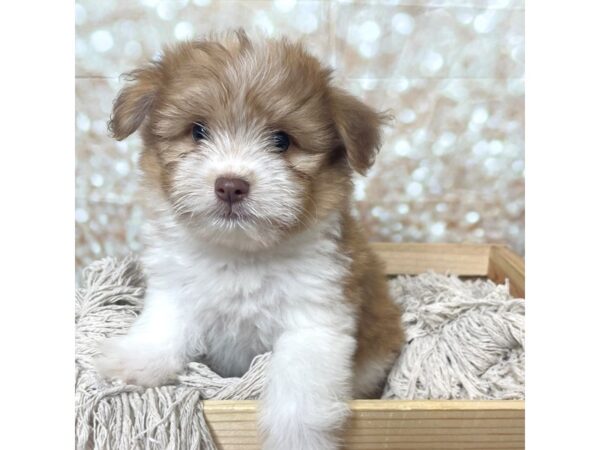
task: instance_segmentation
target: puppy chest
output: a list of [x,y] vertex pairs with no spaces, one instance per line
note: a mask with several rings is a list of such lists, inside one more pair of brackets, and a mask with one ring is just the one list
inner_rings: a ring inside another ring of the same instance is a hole
[[328,272],[331,266],[307,265],[286,267],[286,263],[271,261],[270,263],[239,266],[227,264],[213,273],[212,283],[198,287],[204,290],[201,298],[200,325],[204,332],[207,362],[216,370],[226,376],[238,375],[246,371],[253,357],[272,349],[281,332],[296,326],[309,327],[320,320],[320,312],[324,309],[329,310],[332,303],[339,301],[342,289],[341,279],[343,271],[335,274]]
[[206,315],[204,324],[206,328],[204,339],[206,352],[203,356],[209,366],[223,376],[241,376],[248,368],[253,358],[257,355],[272,350],[274,342],[281,331],[280,318],[271,316],[247,313],[238,310],[238,314],[221,314],[217,316]]
[[223,376],[239,376],[247,370],[254,356],[271,350],[277,338],[286,327],[286,320],[301,311],[295,311],[294,304],[285,293],[285,285],[276,277],[265,276],[261,279],[245,277],[246,283],[225,276],[222,281],[223,285],[215,292],[200,313],[200,327],[204,330],[205,354],[206,363]]
[[302,285],[292,274],[270,273],[266,271],[255,270],[253,271],[223,271],[215,275],[212,286],[197,286],[201,290],[199,312],[202,328],[206,330],[207,340],[228,342],[232,345],[238,345],[263,349],[270,346],[289,320],[295,315],[301,315],[308,305],[303,305],[302,298],[306,296],[306,290],[311,288]]

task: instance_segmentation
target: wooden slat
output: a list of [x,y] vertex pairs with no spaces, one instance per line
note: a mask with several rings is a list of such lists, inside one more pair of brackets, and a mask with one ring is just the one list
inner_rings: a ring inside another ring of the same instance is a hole
[[[519,421],[513,421],[511,426],[506,425],[510,421],[503,421],[501,426],[494,428],[483,428],[470,426],[466,428],[457,428],[440,426],[423,428],[412,428],[410,426],[397,427],[395,422],[387,422],[383,428],[398,428],[398,432],[407,438],[415,436],[448,436],[452,435],[463,436],[484,436],[493,435],[512,436],[524,434],[525,428],[519,427]],[[382,431],[377,428],[365,427],[361,428],[361,422],[351,421],[346,434],[347,438],[362,436],[380,436]],[[222,438],[235,436],[246,437],[258,437],[258,432],[255,426],[249,427],[246,429],[237,429],[233,430],[217,428],[218,423],[212,424],[218,435]],[[254,425],[254,421],[246,423]],[[403,421],[397,423],[406,425]],[[402,430],[402,428],[410,428],[407,430]],[[238,427],[243,423],[238,422]]]
[[[378,430],[378,433],[370,434],[355,434],[348,431],[345,435],[345,443],[363,443],[370,442],[374,443],[391,442],[435,443],[442,442],[495,442],[501,439],[506,442],[520,442],[523,436],[523,428],[511,433],[468,433],[458,434],[454,433],[450,434],[410,434],[399,432],[393,428],[384,433]],[[258,432],[253,434],[243,434],[219,433],[219,441],[223,444],[246,444],[258,442]]]
[[[407,401],[385,400],[354,400],[350,404],[353,414],[345,434],[346,450],[413,449],[431,450],[444,449],[524,449],[524,401]],[[260,450],[256,425],[258,403],[254,401],[205,401],[204,414],[220,450]]]
[[490,245],[480,244],[409,244],[387,243],[371,243],[372,247],[384,262],[386,267],[386,274],[391,275],[401,274],[414,275],[430,271],[442,273],[450,273],[461,276],[486,276],[488,272]]
[[[473,443],[490,444],[502,442],[517,445],[521,443],[523,439],[523,434],[503,435],[459,435],[437,436],[409,436],[398,434],[377,434],[379,435],[359,436],[347,436],[343,439],[347,446],[359,446],[370,443],[380,447],[387,443],[402,444],[433,444],[456,443],[472,444]],[[239,437],[225,437],[219,436],[218,441],[221,446],[237,445],[241,444],[248,445],[252,444],[258,446],[260,442],[257,436]]]
[[[497,411],[524,412],[524,402],[520,400],[373,400],[352,400],[349,405],[354,413],[371,413],[382,412],[387,413],[428,411],[442,412],[444,411],[459,412]],[[233,413],[242,415],[255,414],[257,410],[258,401],[252,400],[243,400],[239,401],[229,400],[205,400],[204,405],[205,414],[215,415],[220,413],[229,414]]]
[[490,256],[487,277],[498,283],[504,283],[508,278],[511,295],[518,298],[525,298],[525,269],[523,259],[506,247],[495,245],[490,247]]
[[[345,446],[344,450],[374,450],[395,448],[399,450],[418,449],[432,450],[436,449],[487,449],[491,448],[496,449],[511,449],[515,450],[523,447],[522,443],[517,441],[502,441],[497,439],[492,441],[451,441],[429,442],[422,442],[404,441],[401,439],[398,441],[390,440],[376,441],[354,442],[344,441]],[[256,440],[245,442],[217,442],[217,449],[233,450],[231,449],[241,448],[249,450],[260,450],[260,443]]]
[[[526,447],[523,443],[509,442],[499,444],[494,442],[481,444],[482,443],[447,442],[434,444],[408,444],[404,445],[399,443],[370,444],[351,444],[344,447],[344,450],[436,450],[522,450]],[[217,443],[218,450],[260,450],[259,444],[231,444],[221,445]]]
[[[353,410],[354,417],[364,420],[369,420],[373,421],[382,420],[386,421],[393,420],[419,420],[431,418],[431,411],[436,412],[436,418],[448,420],[461,419],[500,419],[517,418],[523,415],[522,411],[508,410],[491,410],[487,409],[473,410],[437,410],[409,410],[369,411]],[[242,422],[256,420],[255,412],[241,413],[243,412],[211,412],[214,423],[222,421],[228,422],[235,421]]]
[[[400,450],[418,449],[431,450],[454,449],[510,449],[514,450],[519,449],[523,449],[522,439],[515,441],[503,441],[498,439],[489,441],[450,441],[428,442],[416,442],[399,439],[398,441],[392,440],[388,440],[357,442],[344,441],[344,450],[371,450],[390,449],[392,448]],[[216,444],[218,449],[232,450],[241,448],[249,450],[261,450],[259,441],[253,440],[246,442],[219,442]]]
[[350,402],[351,410],[358,412],[369,411],[431,411],[479,411],[483,410],[494,411],[524,411],[524,402],[520,400],[354,400]]
[[[407,429],[416,434],[425,433],[433,429],[456,429],[458,434],[463,433],[469,433],[469,429],[495,429],[499,434],[505,430],[512,430],[517,429],[523,426],[523,416],[519,417],[497,419],[487,418],[472,418],[452,421],[444,418],[410,419],[388,420],[371,420],[363,418],[358,418],[350,420],[353,430],[359,430],[361,434],[375,433],[379,433],[379,429],[392,428],[400,430]],[[210,419],[212,428],[218,432],[239,432],[240,435],[245,435],[256,430],[256,418],[249,418],[243,421],[235,421],[234,427],[230,424],[234,422],[225,419],[217,420]]]

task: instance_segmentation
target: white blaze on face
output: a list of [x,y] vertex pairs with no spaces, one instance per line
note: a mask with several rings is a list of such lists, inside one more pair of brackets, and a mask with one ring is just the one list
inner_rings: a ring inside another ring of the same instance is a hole
[[[192,219],[193,229],[199,236],[217,243],[250,250],[271,245],[279,240],[283,232],[297,222],[302,210],[303,189],[286,165],[283,155],[277,153],[267,131],[238,131],[234,134],[218,130],[209,130],[210,137],[198,143],[197,150],[189,153],[178,163],[175,174],[173,199],[175,211],[186,215]],[[215,195],[215,182],[219,177],[240,178],[248,182],[250,186],[248,195],[232,207],[233,217],[226,217],[230,207]]]

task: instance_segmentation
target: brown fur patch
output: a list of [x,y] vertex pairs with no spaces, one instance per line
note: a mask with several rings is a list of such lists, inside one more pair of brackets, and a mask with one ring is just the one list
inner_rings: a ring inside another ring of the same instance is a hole
[[[357,373],[363,371],[367,365],[374,364],[391,363],[399,353],[404,341],[404,333],[401,327],[401,310],[394,304],[389,292],[383,265],[369,246],[360,227],[350,215],[346,213],[344,220],[342,247],[347,254],[351,256],[353,262],[350,275],[346,281],[345,290],[347,298],[357,306],[358,314],[358,330],[357,335],[358,345],[355,355],[355,365]],[[379,394],[376,390],[365,394],[371,396]]]

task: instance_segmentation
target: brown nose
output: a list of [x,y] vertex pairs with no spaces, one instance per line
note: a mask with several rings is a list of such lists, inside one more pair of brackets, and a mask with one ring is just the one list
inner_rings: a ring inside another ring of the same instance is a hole
[[241,201],[247,196],[250,187],[249,183],[242,179],[238,178],[233,178],[219,177],[215,183],[215,192],[218,198],[230,204]]

